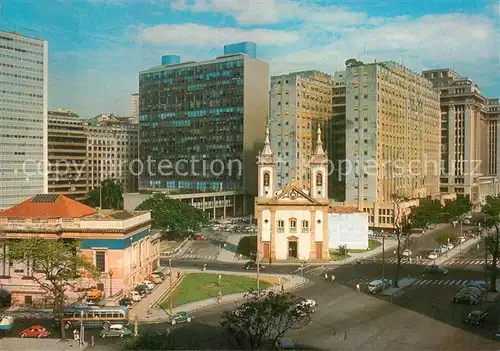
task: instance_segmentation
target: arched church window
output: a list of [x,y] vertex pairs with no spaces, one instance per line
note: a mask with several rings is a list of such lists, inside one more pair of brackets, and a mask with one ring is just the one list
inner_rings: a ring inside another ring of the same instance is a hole
[[321,172],[318,172],[316,175],[316,185],[318,186],[322,186],[323,180],[323,176]]
[[263,185],[265,186],[269,186],[270,184],[270,176],[269,172],[265,172],[263,178]]

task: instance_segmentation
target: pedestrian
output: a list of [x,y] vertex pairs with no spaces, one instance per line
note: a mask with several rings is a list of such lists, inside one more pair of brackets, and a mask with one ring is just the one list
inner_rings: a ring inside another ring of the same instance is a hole
[[153,303],[150,303],[148,307],[148,311],[151,311],[153,308]]
[[281,278],[279,277],[278,276],[277,281],[278,285],[281,285]]
[[181,274],[180,272],[177,272],[177,279],[179,279]]
[[329,280],[328,279],[328,273],[325,273],[324,276],[325,281]]
[[409,257],[409,263],[412,264],[412,259],[413,258]]
[[347,338],[347,334],[348,333],[344,332],[344,340],[348,339]]
[[79,342],[80,338],[79,331],[76,329],[75,328],[73,333],[74,335],[74,340],[78,342]]
[[358,282],[356,285],[356,288],[357,292],[360,292],[360,286]]
[[480,245],[478,242],[477,247],[478,252],[480,249]]
[[336,279],[334,275],[332,274],[331,278],[331,282],[334,283],[335,279]]
[[285,291],[284,290],[284,286],[285,285],[281,284],[281,292],[284,293]]

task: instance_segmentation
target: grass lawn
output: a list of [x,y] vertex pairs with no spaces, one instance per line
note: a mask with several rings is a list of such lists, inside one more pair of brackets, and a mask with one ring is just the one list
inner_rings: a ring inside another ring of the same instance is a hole
[[[210,298],[214,298],[218,296],[219,289],[218,274],[190,273],[183,278],[179,285],[175,288],[173,298],[173,306],[179,306],[185,304]],[[256,290],[257,286],[257,281],[255,277],[229,275],[222,275],[221,281],[222,283],[222,295],[247,292],[251,290]],[[266,289],[274,284],[267,279],[260,279],[260,289]],[[170,297],[168,296],[161,304],[163,308],[169,309],[170,304]]]
[[[337,250],[335,249],[331,249],[329,250],[330,258],[333,261],[340,261],[345,259],[346,258],[344,254],[339,254],[341,253]],[[351,257],[350,256],[348,253],[347,258]]]
[[381,244],[379,241],[371,239],[370,238],[368,243],[369,245],[369,250],[372,250],[382,245]]

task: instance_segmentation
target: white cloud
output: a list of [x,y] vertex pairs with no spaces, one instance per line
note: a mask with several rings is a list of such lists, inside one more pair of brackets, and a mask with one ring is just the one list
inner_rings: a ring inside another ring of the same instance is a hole
[[138,37],[139,41],[157,45],[182,46],[197,46],[213,48],[226,44],[242,41],[254,41],[261,45],[278,46],[294,43],[300,40],[300,35],[296,33],[291,32],[262,29],[245,30],[234,28],[219,28],[191,23],[173,25],[167,24],[141,28]]

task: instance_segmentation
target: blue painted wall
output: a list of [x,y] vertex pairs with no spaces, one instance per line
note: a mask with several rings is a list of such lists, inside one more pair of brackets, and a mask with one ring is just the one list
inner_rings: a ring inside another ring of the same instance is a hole
[[151,234],[150,228],[130,237],[122,239],[80,239],[80,249],[88,249],[97,247],[102,248],[107,248],[113,250],[123,250],[130,246],[135,242]]
[[179,64],[180,62],[180,56],[176,55],[163,55],[162,58],[161,63],[162,61],[162,65]]
[[242,42],[240,43],[230,44],[224,46],[224,55],[227,55],[241,53],[248,55],[249,57],[256,58],[256,44],[252,42]]

